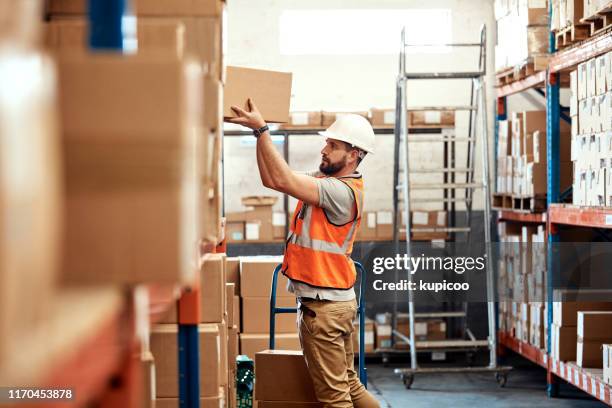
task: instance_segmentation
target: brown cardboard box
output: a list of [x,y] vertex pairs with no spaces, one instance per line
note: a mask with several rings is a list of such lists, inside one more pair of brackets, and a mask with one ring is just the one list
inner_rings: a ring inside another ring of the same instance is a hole
[[226,257],[226,283],[234,283],[235,294],[238,295],[240,294],[240,259],[237,257]]
[[[155,359],[156,371],[156,397],[178,397],[178,353],[177,344],[178,326],[173,324],[163,324],[154,326],[151,332],[151,351]],[[198,328],[200,335],[200,350],[206,350],[205,354],[200,352],[200,372],[207,374],[200,376],[200,396],[216,396],[220,385],[220,357],[221,349],[219,328],[214,324],[201,324]]]
[[[185,50],[185,25],[179,20],[138,18],[137,24],[138,54],[175,56],[179,59],[183,57]],[[65,17],[52,20],[45,25],[44,40],[46,47],[53,52],[81,52],[86,53],[90,52],[88,42],[88,24],[84,17]]]
[[576,355],[576,347],[577,339],[575,326],[559,326],[553,323],[551,329],[552,333],[551,342],[552,351],[551,353],[553,358],[559,361],[575,361]]
[[418,126],[430,126],[439,125],[442,127],[450,127],[454,126],[455,122],[455,111],[443,110],[434,110],[430,111],[409,111],[409,126],[415,127]]
[[[201,0],[197,1],[187,0],[174,0],[170,2],[163,0],[135,0],[134,8],[136,16],[145,16],[147,15],[168,17],[173,16],[195,16],[220,17],[223,11],[224,5],[224,1],[220,0]],[[86,0],[49,0],[47,8],[48,12],[52,14],[86,14]]]
[[612,302],[576,302],[564,301],[562,302],[553,302],[553,321],[556,325],[563,326],[577,326],[577,312],[580,311],[612,310]]
[[388,240],[392,239],[393,235],[393,213],[390,211],[378,211],[376,215],[376,223],[377,221],[376,230],[377,230],[376,235],[378,239],[383,239]]
[[[428,341],[442,340],[446,339],[446,323],[440,319],[434,319],[430,320],[419,320],[415,321],[415,337],[417,341],[421,341],[430,340]],[[399,318],[397,324],[397,330],[405,336],[409,338],[410,334],[409,320],[403,318]]]
[[[242,297],[242,317],[243,323],[242,328],[242,332],[247,333],[269,333],[270,329],[269,325],[270,313],[270,297]],[[275,329],[277,333],[297,333],[296,318],[294,314],[277,314]],[[296,302],[295,298],[289,297],[278,297],[276,300],[276,307],[296,307]]]
[[143,353],[140,357],[141,366],[142,374],[142,382],[143,388],[142,397],[142,408],[153,408],[155,399],[155,364],[153,356],[149,351]]
[[338,116],[344,114],[356,114],[360,116],[362,116],[367,119],[369,115],[370,114],[366,111],[344,112],[331,112],[323,111],[321,112],[322,118],[322,127],[328,127],[335,122]]
[[364,212],[362,218],[360,226],[357,232],[357,240],[369,240],[377,238],[377,229],[376,212]]
[[[220,345],[220,356],[219,375],[219,379],[221,386],[226,386],[228,383],[228,358],[229,354],[228,347],[228,330],[227,326],[225,322],[217,324],[220,336],[219,335]],[[207,352],[204,349],[203,352]]]
[[241,212],[239,213],[226,213],[226,230],[225,235],[228,242],[234,242],[241,241],[245,240],[245,236],[246,212]]
[[246,217],[246,223],[245,240],[252,240],[264,242],[269,242],[274,240],[274,230],[272,222],[272,205],[263,205],[261,206],[257,206],[245,213]]
[[256,400],[256,408],[323,408],[323,404],[318,402],[304,402],[282,401],[266,401]]
[[576,364],[580,367],[602,369],[603,367],[602,340],[582,340],[579,338],[577,342],[576,359]]
[[[422,228],[442,228],[447,226],[447,215],[445,211],[411,211],[412,221],[412,239],[416,241],[428,241],[436,239],[448,239],[449,234],[445,232],[420,232],[415,229]],[[402,226],[406,226],[404,222]]]
[[279,123],[289,122],[289,114],[292,78],[292,73],[269,71],[240,67],[228,66],[226,70],[227,76],[224,95],[224,118],[231,118],[236,116],[230,106],[237,106],[248,110],[247,101],[249,97],[254,101],[266,122]]
[[233,303],[234,309],[234,324],[237,328],[239,332],[242,331],[241,318],[241,303],[240,298],[238,295],[234,295],[234,299]]
[[[241,297],[269,297],[271,289],[271,281],[274,269],[277,265],[282,263],[282,257],[278,256],[257,256],[255,257],[241,257],[240,286],[240,291]],[[296,297],[291,293],[287,291],[287,278],[281,273],[279,273],[277,283],[277,298],[282,297]]]
[[233,327],[228,329],[228,369],[230,373],[235,372],[236,368],[236,358],[239,354],[239,337],[237,328]]
[[273,212],[272,216],[273,236],[274,240],[282,240],[284,241],[287,237],[286,231],[287,217],[285,212]]
[[288,123],[281,125],[281,127],[285,129],[306,128],[317,128],[321,127],[322,119],[321,111],[311,111],[307,112],[291,112],[290,114]]
[[[5,361],[3,354],[12,354],[8,349],[8,343],[30,333],[35,325],[48,319],[59,270],[59,255],[61,251],[62,199],[60,164],[60,144],[56,113],[54,62],[40,54],[31,52],[21,52],[13,54],[5,52],[0,60],[1,81],[0,92],[0,114],[2,125],[0,129],[0,175],[0,270],[0,334],[0,361]],[[7,7],[15,7],[17,3],[5,3]],[[6,84],[21,84],[15,87]]]
[[192,282],[195,277],[196,239],[194,224],[197,219],[198,201],[195,194],[194,153],[197,139],[202,136],[195,132],[199,122],[197,112],[201,110],[196,93],[201,93],[200,67],[196,64],[154,58],[100,55],[66,56],[59,59],[60,102],[63,131],[66,197],[63,277],[66,282],[91,283]]
[[577,338],[586,341],[597,340],[601,340],[602,343],[612,339],[612,311],[578,311],[577,316]]
[[[364,333],[364,349],[366,353],[373,352],[375,349],[374,323],[372,320],[366,318]],[[360,341],[359,332],[359,320],[357,320],[353,323],[354,327],[353,337],[352,335],[354,353],[358,354],[359,350],[359,339]]]
[[[206,397],[200,398],[200,408],[220,408],[225,407],[225,394],[222,387],[219,389],[219,395],[210,397]],[[155,401],[155,408],[179,408],[180,406],[178,398],[157,398]]]
[[391,342],[392,328],[390,324],[380,324],[379,322],[375,322],[375,344],[377,349],[387,349],[391,348]]
[[166,324],[178,323],[178,303],[179,302],[176,301],[172,302],[168,310],[165,311],[162,316],[157,323],[168,323]]
[[[267,351],[258,352],[255,357],[255,376],[257,380],[255,383],[254,398],[261,400],[274,401],[294,401],[317,402],[311,378],[308,371],[304,357],[301,351],[274,350],[265,350]],[[291,373],[291,375],[279,375],[279,373]]]
[[219,323],[223,321],[226,308],[225,291],[225,254],[208,254],[203,263],[201,269],[201,292],[200,311],[202,323]]
[[[255,358],[255,354],[258,352],[269,349],[269,334],[245,334],[241,333],[239,336],[240,340],[240,354],[249,356],[251,358]],[[275,337],[275,348],[282,350],[301,350],[299,339],[297,334],[293,333],[278,333]]]
[[394,127],[395,123],[395,109],[383,109],[371,108],[369,118],[373,127],[390,127],[388,128]]
[[235,288],[233,283],[229,284],[227,282],[225,286],[226,290],[226,310],[225,310],[227,326],[232,328],[236,324],[235,321],[236,317],[238,317],[235,313],[235,307],[234,303],[236,299],[234,294]]

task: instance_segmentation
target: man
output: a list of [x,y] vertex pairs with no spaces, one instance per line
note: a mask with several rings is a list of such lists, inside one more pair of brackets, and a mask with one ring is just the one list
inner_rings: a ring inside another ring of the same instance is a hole
[[274,147],[266,124],[253,102],[248,100],[249,112],[237,107],[231,107],[238,117],[229,121],[252,128],[257,139],[257,163],[264,186],[294,196],[298,201],[290,226],[290,234],[287,238],[282,271],[289,279],[289,290],[295,294],[299,303],[298,324],[300,341],[318,400],[327,408],[378,408],[379,404],[360,382],[354,367],[354,355],[352,337],[354,333],[353,321],[356,316],[357,307],[354,286],[356,276],[355,267],[350,257],[356,233],[360,223],[363,200],[363,181],[356,169],[367,153],[373,153],[374,135],[372,127],[366,119],[357,115],[343,115],[325,131],[319,133],[326,138],[319,171],[308,175],[293,172]]

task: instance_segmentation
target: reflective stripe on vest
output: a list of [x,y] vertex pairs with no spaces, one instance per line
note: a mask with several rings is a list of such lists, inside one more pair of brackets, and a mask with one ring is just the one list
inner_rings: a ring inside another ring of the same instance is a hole
[[313,286],[338,289],[349,289],[354,285],[356,276],[353,262],[350,257],[356,235],[361,219],[361,210],[363,202],[363,183],[360,177],[337,178],[348,186],[355,196],[356,210],[355,219],[343,225],[334,225],[327,218],[323,209],[309,205],[299,201],[295,210],[290,227],[291,231],[286,244],[285,254],[282,271],[290,278]]

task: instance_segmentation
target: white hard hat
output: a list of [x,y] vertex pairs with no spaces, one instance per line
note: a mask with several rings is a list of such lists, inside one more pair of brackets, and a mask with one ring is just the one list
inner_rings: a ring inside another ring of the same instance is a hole
[[338,114],[336,121],[326,130],[318,133],[325,137],[343,141],[369,153],[374,153],[374,143],[375,135],[372,127],[368,120],[362,116],[355,114]]

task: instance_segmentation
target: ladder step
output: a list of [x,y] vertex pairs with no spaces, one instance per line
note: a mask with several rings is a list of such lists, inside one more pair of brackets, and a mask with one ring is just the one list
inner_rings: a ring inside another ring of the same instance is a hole
[[484,186],[479,183],[442,183],[438,184],[415,184],[410,186],[410,190],[427,190],[448,189],[470,189],[481,188]]
[[[462,172],[467,172],[471,171],[471,169],[463,168],[429,168],[427,169],[418,169],[410,170],[411,175],[412,174],[418,174],[437,173],[441,173]],[[403,172],[403,169],[400,169],[400,172]]]
[[447,73],[406,73],[404,77],[406,79],[420,79],[424,80],[439,79],[476,79],[484,76],[484,72],[451,72]]

